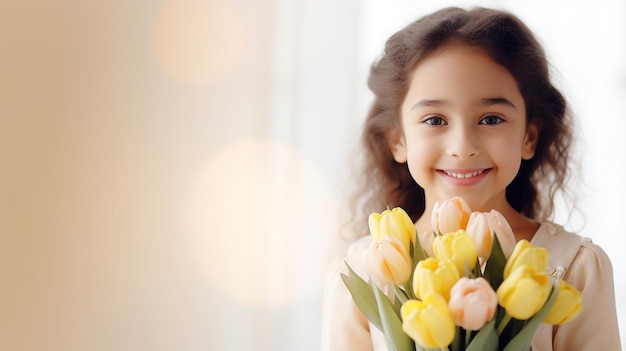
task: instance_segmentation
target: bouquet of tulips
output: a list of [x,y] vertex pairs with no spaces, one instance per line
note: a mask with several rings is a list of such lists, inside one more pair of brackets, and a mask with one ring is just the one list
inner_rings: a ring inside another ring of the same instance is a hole
[[516,243],[512,230],[502,215],[494,210],[488,213],[473,212],[462,198],[458,197],[436,203],[431,217],[432,231],[418,236],[411,220],[403,209],[397,208],[369,215],[369,226],[373,241],[363,258],[368,277],[366,281],[354,272],[348,264],[348,274],[341,275],[356,304],[370,322],[384,334],[387,347],[390,351],[420,350],[529,350],[532,339],[540,323],[561,324],[573,319],[583,306],[581,293],[561,279],[565,269],[548,267],[548,253],[546,249],[534,246],[524,239]]

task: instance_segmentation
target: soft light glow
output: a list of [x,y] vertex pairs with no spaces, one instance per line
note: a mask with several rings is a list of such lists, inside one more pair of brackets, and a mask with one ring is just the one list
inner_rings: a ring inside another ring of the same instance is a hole
[[161,69],[172,79],[191,84],[206,84],[220,80],[232,72],[241,62],[246,41],[246,34],[242,18],[235,8],[227,2],[222,1],[178,0],[165,2],[156,16],[153,29],[153,48],[155,57]]
[[190,248],[201,269],[216,289],[233,299],[248,304],[271,306],[288,304],[314,295],[321,288],[329,239],[338,226],[334,222],[336,207],[325,180],[312,163],[296,150],[288,145],[266,140],[248,140],[229,145],[213,155],[200,172],[191,190],[188,218]]

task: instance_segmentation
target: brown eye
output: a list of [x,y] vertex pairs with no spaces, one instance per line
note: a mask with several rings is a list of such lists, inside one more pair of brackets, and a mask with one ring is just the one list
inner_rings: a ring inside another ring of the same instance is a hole
[[428,125],[438,126],[441,125],[445,125],[446,123],[444,119],[440,117],[436,116],[432,116],[424,120],[423,123],[427,124]]
[[500,124],[500,123],[504,122],[504,119],[501,117],[497,115],[488,115],[486,116],[480,120],[479,124],[492,125]]

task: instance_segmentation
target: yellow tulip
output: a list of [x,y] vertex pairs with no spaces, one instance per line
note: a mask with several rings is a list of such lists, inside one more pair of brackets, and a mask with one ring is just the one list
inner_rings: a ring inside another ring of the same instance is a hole
[[520,265],[502,282],[496,293],[500,305],[505,308],[507,314],[514,318],[521,320],[526,320],[533,316],[542,308],[550,294],[552,286],[549,277],[545,271],[537,271],[527,265]]
[[575,287],[560,279],[558,286],[559,291],[555,302],[545,319],[544,322],[550,324],[563,324],[575,318],[579,313],[582,307],[582,294]]
[[520,266],[527,266],[537,272],[545,272],[549,261],[549,253],[544,247],[536,247],[526,240],[521,240],[516,245],[504,268],[503,275],[505,279],[509,276],[511,272]]
[[471,211],[469,206],[461,197],[455,197],[451,199],[443,201],[436,201],[431,216],[431,224],[434,231],[439,234],[443,234],[456,231],[460,229],[466,229],[467,224]]
[[460,276],[456,267],[451,260],[429,257],[418,262],[414,272],[413,283],[413,291],[418,298],[422,298],[429,293],[435,293],[441,295],[447,301],[450,295],[450,291],[453,285],[459,280]]
[[405,284],[409,279],[412,267],[412,262],[409,253],[397,237],[385,236],[383,239],[374,241],[364,255],[364,260],[367,271],[373,277],[384,283],[399,285]]
[[423,347],[430,349],[447,347],[453,341],[455,333],[455,327],[453,319],[446,302],[440,295],[430,293],[423,297],[422,301],[414,300],[409,300],[403,304],[401,308],[402,328],[406,334]]
[[465,272],[466,265],[471,271],[476,266],[477,253],[471,238],[465,230],[458,230],[458,231],[435,237],[433,245],[435,256],[440,259],[448,259],[454,262],[458,272]]
[[410,249],[410,242],[415,243],[416,237],[416,231],[413,223],[407,213],[401,208],[398,207],[391,210],[386,210],[381,213],[374,213],[370,214],[368,221],[370,232],[374,240],[378,240],[387,235],[398,238],[403,244],[408,252]]

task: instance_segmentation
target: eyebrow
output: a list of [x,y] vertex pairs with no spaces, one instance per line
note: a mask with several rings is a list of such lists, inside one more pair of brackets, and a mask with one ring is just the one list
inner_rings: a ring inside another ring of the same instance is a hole
[[[509,100],[503,97],[490,97],[488,98],[484,98],[479,101],[479,104],[483,106],[506,105],[516,109],[518,108]],[[437,107],[449,105],[450,103],[444,100],[432,99],[421,99],[415,104],[411,107],[411,111],[412,110],[418,107]]]
[[512,102],[507,99],[503,97],[494,97],[492,98],[485,98],[481,100],[481,104],[485,105],[486,106],[499,105],[504,104],[502,105],[507,105],[513,107],[514,109],[518,109],[517,108]]

